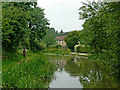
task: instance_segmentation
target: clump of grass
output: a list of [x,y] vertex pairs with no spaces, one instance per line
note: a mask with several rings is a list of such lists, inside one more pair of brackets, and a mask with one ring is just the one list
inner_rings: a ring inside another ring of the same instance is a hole
[[[20,64],[15,63],[17,64],[14,63],[14,66],[13,67],[9,67],[8,69],[3,68],[3,71],[2,77],[3,81],[2,84],[3,82],[3,87],[6,88],[47,88],[49,86],[50,78],[53,74],[55,69],[54,69],[55,67],[53,63],[48,61],[45,55],[39,54],[31,53],[33,54],[28,55],[29,60],[26,63],[24,59]],[[13,65],[13,64],[10,62],[11,63],[8,63]],[[3,67],[4,67],[5,63],[4,63]],[[8,60],[11,61],[13,60]]]

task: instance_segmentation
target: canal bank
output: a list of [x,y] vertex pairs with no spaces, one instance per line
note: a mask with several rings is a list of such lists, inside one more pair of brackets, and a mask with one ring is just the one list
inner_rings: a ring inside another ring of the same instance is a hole
[[36,88],[116,88],[119,86],[119,82],[115,77],[110,75],[111,72],[105,67],[102,61],[89,60],[86,56],[76,55],[66,55],[46,54],[44,55],[41,53],[34,54],[32,53],[28,55],[29,57],[29,59],[26,63],[27,56],[24,60],[24,62],[19,63],[21,64],[16,64],[20,61],[16,58],[8,61],[4,61],[3,59],[3,70],[4,68],[3,75],[3,85],[7,86],[8,88],[13,87],[23,88],[21,87],[30,88],[28,87]]
[[78,53],[72,52],[69,54],[60,54],[48,53],[44,53],[42,54],[51,55],[58,55],[67,56],[71,56],[75,55],[80,56],[90,56],[92,54],[82,53]]

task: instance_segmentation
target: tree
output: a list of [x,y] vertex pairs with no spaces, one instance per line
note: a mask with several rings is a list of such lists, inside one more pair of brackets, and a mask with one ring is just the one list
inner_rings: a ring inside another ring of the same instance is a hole
[[20,44],[20,42],[24,41],[26,36],[27,28],[27,19],[30,18],[30,15],[26,14],[22,9],[21,7],[15,7],[13,3],[3,3],[2,8],[3,9],[2,12],[2,17],[3,15],[2,20],[2,34],[3,32],[2,37],[2,39],[3,49],[11,52],[11,50],[14,51],[16,51],[18,47]]
[[61,30],[60,34],[61,32],[61,36],[63,36],[63,30]]
[[70,48],[73,52],[74,48],[74,44],[75,46],[79,40],[79,31],[71,31],[73,32],[68,32],[70,33],[65,36],[65,41],[69,49]]
[[56,44],[55,37],[56,37],[56,33],[54,28],[50,28],[47,33],[45,37],[41,40],[41,42],[45,42],[47,45],[48,47],[48,45],[52,45]]
[[47,30],[49,27],[46,25],[49,25],[48,21],[45,17],[44,15],[45,15],[43,11],[45,10],[38,7],[35,7],[34,10],[31,11],[30,14],[32,18],[29,22],[30,35],[29,39],[30,41],[30,45],[31,49],[36,49],[34,48],[38,49],[37,46],[38,48],[38,43],[39,43],[41,39],[43,39],[46,34]]
[[[120,18],[119,14],[120,12],[120,2],[102,3],[104,2],[98,3],[93,2],[90,4],[85,4],[84,2],[84,7],[83,5],[80,9],[80,19],[85,19],[83,26],[82,34],[79,34],[82,36],[81,39],[83,43],[90,46],[90,52],[98,59],[105,60],[106,64],[110,66],[110,67],[114,69],[118,68],[119,63],[120,61],[116,58],[120,57],[118,56],[120,49],[118,45],[119,44],[118,35],[120,27],[120,20],[117,18]],[[118,71],[117,70],[113,70],[113,71],[118,73]]]
[[3,3],[2,8],[2,18],[3,22],[2,25],[3,39],[2,41],[3,45],[3,49],[6,51],[12,52],[11,51],[15,52],[20,47],[18,46],[23,46],[29,48],[33,50],[34,49],[38,49],[40,40],[46,35],[47,29],[49,28],[48,24],[49,26],[48,20],[45,18],[44,9],[37,7],[37,3],[35,2],[6,2],[8,3]]
[[58,32],[58,31],[55,31],[57,36]]

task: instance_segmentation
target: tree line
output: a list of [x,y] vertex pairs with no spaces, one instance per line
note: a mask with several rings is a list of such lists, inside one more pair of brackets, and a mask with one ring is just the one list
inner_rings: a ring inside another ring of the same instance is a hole
[[[74,45],[76,45],[79,40],[81,44],[84,45],[85,51],[83,52],[91,53],[92,55],[91,57],[95,59],[104,60],[105,65],[111,68],[112,73],[115,73],[117,77],[118,75],[119,77],[120,69],[120,58],[119,60],[120,54],[120,41],[119,37],[120,29],[120,1],[118,2],[108,2],[110,3],[104,2],[98,3],[94,2],[90,3],[83,3],[83,5],[79,10],[80,20],[85,20],[84,24],[82,25],[83,27],[83,29],[79,31],[75,31],[71,32],[66,36],[65,40],[68,46],[72,51],[74,47]],[[81,48],[80,51],[78,52],[81,52]]]
[[6,2],[2,3],[2,47],[3,51],[11,52],[15,52],[16,51],[20,48],[26,47],[32,50],[37,49],[41,49],[39,43],[44,37],[49,29],[50,29],[49,24],[49,20],[46,18],[45,17],[44,9],[41,8],[37,6],[37,2],[9,2],[5,3]]

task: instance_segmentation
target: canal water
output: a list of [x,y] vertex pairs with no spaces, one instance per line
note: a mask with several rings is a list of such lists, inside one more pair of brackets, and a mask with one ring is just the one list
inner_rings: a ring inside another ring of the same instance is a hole
[[49,86],[49,88],[114,88],[118,87],[118,83],[116,79],[112,76],[110,74],[110,70],[107,70],[102,62],[94,60],[88,60],[87,57],[79,56],[80,57],[76,56],[64,56],[66,57],[61,56],[57,56],[53,55],[55,56],[50,55],[48,58],[49,58],[49,60],[53,62],[54,63],[55,63],[57,69],[56,70],[52,78],[51,82]]

